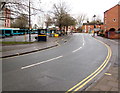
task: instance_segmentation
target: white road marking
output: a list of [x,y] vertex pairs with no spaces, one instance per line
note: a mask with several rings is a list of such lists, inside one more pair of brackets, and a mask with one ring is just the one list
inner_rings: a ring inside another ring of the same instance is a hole
[[59,56],[57,57],[44,61],[33,64],[26,66],[25,66],[20,69],[24,69],[28,68],[42,64],[47,63],[47,62],[55,60],[60,58],[64,56]]
[[71,52],[73,52],[73,53],[78,51],[83,47],[81,47],[77,49]]
[[83,47],[85,43],[83,41]]
[[[83,34],[82,33],[83,42],[82,46],[86,45],[85,44],[85,42]],[[71,52],[73,52],[73,53],[78,51],[83,47],[79,47],[79,48]]]
[[85,43],[85,41],[84,36],[82,34],[83,42],[83,47]]

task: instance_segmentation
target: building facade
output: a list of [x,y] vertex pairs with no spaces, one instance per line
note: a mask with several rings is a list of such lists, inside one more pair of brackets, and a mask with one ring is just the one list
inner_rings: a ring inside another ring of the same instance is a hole
[[83,24],[82,28],[83,32],[87,33],[91,33],[93,31],[97,31],[105,29],[104,28],[104,27],[103,23],[97,23],[99,24],[91,23],[83,23]]
[[11,11],[7,8],[5,8],[4,11],[5,21],[4,26],[8,28],[12,25],[9,24],[11,24],[10,19]]
[[106,37],[111,38],[120,38],[120,34],[115,33],[116,31],[120,31],[120,1],[118,4],[108,10],[104,12],[104,32],[106,35]]
[[0,11],[0,28],[4,27],[4,21],[5,23],[3,16],[4,12],[3,14],[3,11]]
[[1,12],[0,10],[0,28],[9,28],[11,26],[10,17],[11,16],[11,12],[8,8],[4,8],[4,10],[3,8]]

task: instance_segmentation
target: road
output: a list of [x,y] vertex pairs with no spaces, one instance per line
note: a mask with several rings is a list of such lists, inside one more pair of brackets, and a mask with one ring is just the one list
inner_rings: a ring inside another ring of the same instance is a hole
[[106,58],[108,54],[108,50],[106,46],[103,44],[99,42],[88,34],[84,34],[76,33],[70,38],[68,38],[67,42],[63,44],[62,43],[57,47],[50,49],[25,55],[24,55],[8,58],[3,59],[3,91],[67,91],[92,73],[98,68],[100,67]]

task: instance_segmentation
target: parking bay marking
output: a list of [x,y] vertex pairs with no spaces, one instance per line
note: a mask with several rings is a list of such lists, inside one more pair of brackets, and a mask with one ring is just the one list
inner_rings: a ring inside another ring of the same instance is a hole
[[20,69],[24,69],[28,68],[42,64],[47,63],[47,62],[55,60],[60,58],[64,56],[59,56],[57,57],[44,61],[33,64],[26,66],[25,66]]

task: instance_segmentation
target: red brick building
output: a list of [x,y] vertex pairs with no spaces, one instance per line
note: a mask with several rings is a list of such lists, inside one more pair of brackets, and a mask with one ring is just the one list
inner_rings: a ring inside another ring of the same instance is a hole
[[11,25],[10,19],[11,11],[7,8],[4,9],[4,14],[5,18],[4,27],[10,27],[11,26],[10,23]]
[[0,28],[9,28],[11,25],[10,19],[11,13],[10,9],[6,8],[3,8],[0,12],[1,21],[0,19],[1,23],[0,21]]
[[[87,33],[90,32],[91,32],[96,29],[97,30],[103,30],[104,28],[104,27],[103,23],[93,24],[95,23],[83,23],[82,30]],[[97,28],[94,28],[94,24],[95,26]]]
[[106,33],[106,37],[111,38],[120,38],[119,34],[120,36],[120,34],[115,33],[115,31],[120,31],[120,4],[118,4],[108,10],[104,12],[104,24],[105,32],[103,33]]

